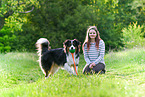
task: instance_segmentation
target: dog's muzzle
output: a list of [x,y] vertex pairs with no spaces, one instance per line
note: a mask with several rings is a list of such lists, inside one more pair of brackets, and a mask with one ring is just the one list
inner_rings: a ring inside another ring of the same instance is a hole
[[75,52],[75,47],[73,46],[72,45],[69,49],[70,52],[73,53]]

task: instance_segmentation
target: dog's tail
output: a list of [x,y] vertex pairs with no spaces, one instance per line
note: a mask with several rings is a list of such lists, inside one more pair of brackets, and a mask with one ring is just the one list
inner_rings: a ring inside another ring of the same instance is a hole
[[41,39],[37,40],[36,45],[38,52],[37,52],[39,56],[40,56],[51,48],[49,47],[50,43],[46,38],[39,38]]

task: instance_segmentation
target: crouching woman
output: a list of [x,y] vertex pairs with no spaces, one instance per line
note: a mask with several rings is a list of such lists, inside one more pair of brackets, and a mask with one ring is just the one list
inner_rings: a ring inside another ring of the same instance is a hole
[[99,31],[98,31],[96,26],[90,26],[87,31],[86,38],[84,42],[82,47],[84,55],[84,58],[86,62],[85,68],[84,66],[83,70],[83,74],[87,74],[100,73],[100,74],[105,73],[105,64],[104,59],[105,49],[105,45],[104,41],[100,38],[99,33]]

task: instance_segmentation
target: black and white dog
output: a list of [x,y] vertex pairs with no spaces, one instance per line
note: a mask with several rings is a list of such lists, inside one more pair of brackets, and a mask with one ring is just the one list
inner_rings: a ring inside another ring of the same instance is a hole
[[39,59],[39,64],[41,68],[41,69],[45,75],[46,78],[50,77],[49,76],[54,74],[59,68],[60,67],[62,67],[71,74],[76,75],[76,73],[73,66],[74,66],[74,64],[72,56],[70,52],[68,51],[71,49],[75,49],[75,52],[72,54],[74,54],[74,58],[76,66],[76,70],[78,71],[79,58],[79,54],[81,42],[80,43],[77,39],[71,40],[66,40],[63,44],[64,48],[50,49],[50,42],[45,38],[39,38],[41,39],[37,40],[36,45],[38,51]]

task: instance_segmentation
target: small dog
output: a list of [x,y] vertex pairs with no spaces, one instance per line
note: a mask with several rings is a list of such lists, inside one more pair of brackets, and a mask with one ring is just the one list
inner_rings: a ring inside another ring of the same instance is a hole
[[75,52],[72,54],[74,54],[74,58],[76,66],[76,70],[78,71],[79,57],[80,48],[81,42],[80,43],[77,39],[71,40],[66,40],[63,44],[64,48],[50,49],[50,42],[45,38],[39,38],[41,39],[37,40],[36,45],[38,51],[39,61],[38,59],[39,63],[39,64],[41,68],[41,69],[45,75],[45,78],[47,78],[51,75],[55,75],[53,74],[60,68],[58,67],[62,67],[71,74],[76,75],[76,73],[73,66],[74,64],[72,56],[70,52],[68,51],[74,49],[75,49]]

